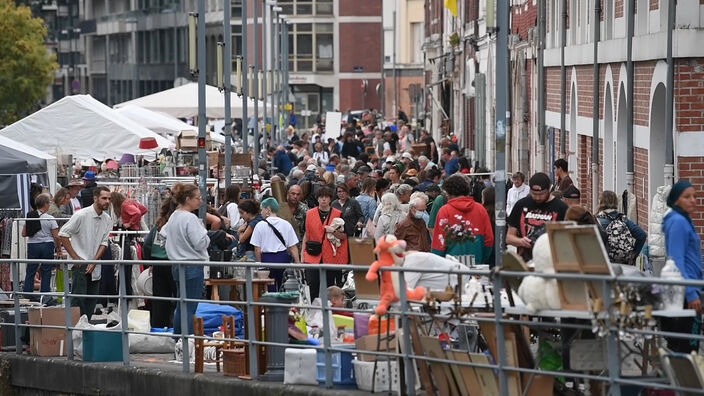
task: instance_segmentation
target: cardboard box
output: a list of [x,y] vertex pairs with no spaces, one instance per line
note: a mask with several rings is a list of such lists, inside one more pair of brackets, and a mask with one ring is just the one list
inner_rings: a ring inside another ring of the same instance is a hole
[[[379,336],[375,335],[369,335],[358,338],[355,342],[356,348],[357,350],[376,351],[393,353],[397,353],[397,338],[393,332],[389,333],[390,340],[387,342],[385,333],[381,335],[381,339],[379,344],[379,348],[377,350],[377,344]],[[369,354],[359,354],[357,358],[362,361],[374,361],[377,355]],[[378,356],[378,360],[386,360],[387,356]]]
[[[66,331],[62,329],[46,328],[30,328],[30,354],[40,356],[66,356]],[[28,313],[30,325],[42,325],[65,326],[65,307],[47,307],[45,308],[30,308]],[[70,307],[71,321],[71,325],[75,326],[79,319],[80,315],[80,311],[78,307]]]
[[[197,144],[198,136],[198,132],[191,130],[181,131],[176,141],[176,148],[181,150],[196,151],[198,148]],[[209,152],[212,148],[212,144],[209,132],[206,132],[206,145],[205,149]]]

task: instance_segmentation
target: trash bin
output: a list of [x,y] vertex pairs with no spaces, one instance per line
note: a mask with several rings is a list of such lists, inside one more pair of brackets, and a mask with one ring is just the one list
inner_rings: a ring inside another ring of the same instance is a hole
[[[289,339],[288,332],[288,323],[289,307],[269,306],[264,307],[265,317],[266,341],[287,344]],[[262,379],[266,381],[283,381],[284,377],[285,355],[285,347],[271,346],[266,346],[267,362],[267,367]],[[297,302],[299,297],[298,292],[281,292],[279,293],[266,293],[261,296],[259,302],[271,303],[286,304],[292,305]]]

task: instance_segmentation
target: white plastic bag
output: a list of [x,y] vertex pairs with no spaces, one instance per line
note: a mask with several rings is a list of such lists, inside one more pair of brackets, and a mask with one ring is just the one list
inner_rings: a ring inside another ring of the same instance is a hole
[[130,353],[171,353],[175,348],[175,342],[169,333],[158,333],[162,335],[129,334]]

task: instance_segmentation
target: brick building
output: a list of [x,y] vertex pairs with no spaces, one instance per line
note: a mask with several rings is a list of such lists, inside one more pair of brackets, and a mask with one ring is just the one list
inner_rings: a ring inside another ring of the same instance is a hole
[[[546,30],[544,60],[545,126],[547,139],[544,154],[539,150],[538,127],[538,5],[539,0],[512,0],[510,4],[509,64],[509,108],[511,117],[507,128],[506,168],[508,172],[520,171],[529,174],[539,171],[552,172],[552,161],[563,156],[568,160],[571,176],[582,193],[582,204],[591,209],[596,205],[594,197],[607,188],[620,194],[627,189],[636,197],[636,215],[631,214],[643,229],[648,230],[650,202],[658,187],[666,183],[666,114],[668,65],[666,59],[668,9],[666,0],[632,0],[600,1],[598,53],[598,168],[593,168],[592,150],[594,131],[593,107],[594,59],[594,0],[546,0]],[[470,89],[453,88],[447,106],[441,88],[430,86],[441,107],[449,111],[453,131],[462,131],[468,155],[491,169],[495,168],[493,156],[495,39],[492,14],[495,2],[484,0],[460,1],[460,14],[453,18],[440,0],[426,0],[426,42],[426,57],[439,56],[452,57],[445,42],[452,32],[460,31],[465,44],[455,50],[474,62],[475,67],[455,61],[453,66],[426,63],[426,84],[463,82],[471,87],[471,94],[456,94]],[[704,189],[704,52],[700,43],[704,40],[704,0],[679,0],[676,5],[673,44],[674,81],[673,132],[674,180],[689,179],[701,193]],[[634,32],[632,40],[633,78],[633,131],[631,148],[627,136],[629,121],[628,111],[627,34],[629,7],[632,3]],[[565,30],[564,154],[561,147],[562,102],[561,81],[563,18]],[[698,213],[693,219],[700,233],[704,235],[704,215]],[[438,131],[440,122],[433,122],[436,137],[447,131]],[[434,120],[439,120],[438,112],[428,104]],[[471,104],[459,113],[458,103]],[[632,152],[632,162],[629,167],[628,151]],[[593,179],[597,188],[592,195]]]

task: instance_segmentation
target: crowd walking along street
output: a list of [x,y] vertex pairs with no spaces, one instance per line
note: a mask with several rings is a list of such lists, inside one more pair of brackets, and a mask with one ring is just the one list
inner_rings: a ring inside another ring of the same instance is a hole
[[211,394],[228,393],[460,395],[704,395],[704,349],[702,345],[704,134],[704,2],[695,0],[138,0],[0,0],[0,218],[0,394]]

